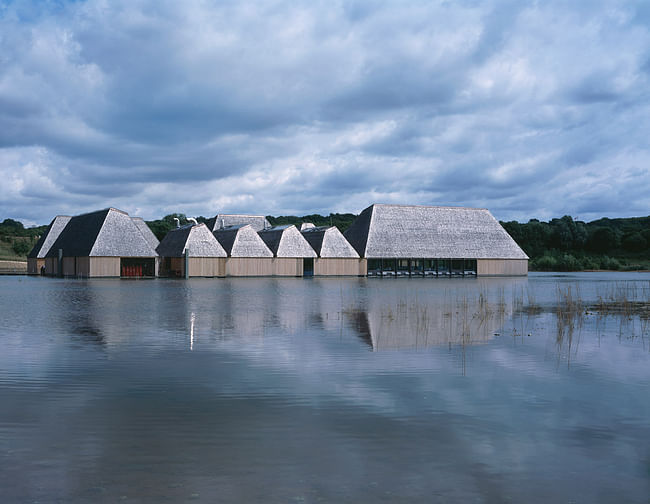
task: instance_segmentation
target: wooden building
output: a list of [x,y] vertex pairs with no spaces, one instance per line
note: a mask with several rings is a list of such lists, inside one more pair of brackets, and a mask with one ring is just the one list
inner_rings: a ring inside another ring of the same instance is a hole
[[363,276],[367,275],[366,260],[359,257],[359,255],[342,234],[336,226],[329,226],[317,227],[306,223],[301,226],[301,233],[316,253],[313,272],[314,276]]
[[227,253],[205,224],[189,224],[169,231],[159,244],[156,250],[161,259],[160,276],[185,277],[224,277]]
[[52,246],[71,218],[70,216],[64,216],[60,215],[55,217],[43,235],[39,239],[27,257],[27,270],[29,275],[46,274],[46,270],[45,266],[46,260],[46,256]]
[[273,275],[278,276],[294,276],[313,275],[316,253],[294,225],[284,225],[266,229],[258,232],[259,235],[268,247],[273,253]]
[[212,232],[228,255],[225,272],[226,276],[273,276],[273,253],[250,224],[225,227]]
[[102,210],[71,217],[47,253],[45,266],[46,274],[65,276],[92,277],[153,277],[157,275],[158,262],[156,253],[132,219],[124,212],[111,207]]
[[422,276],[426,277],[492,275],[508,276],[527,275],[528,267],[528,257],[487,209],[468,208],[374,204],[364,210],[345,233],[346,238],[362,258],[367,259],[368,276]]

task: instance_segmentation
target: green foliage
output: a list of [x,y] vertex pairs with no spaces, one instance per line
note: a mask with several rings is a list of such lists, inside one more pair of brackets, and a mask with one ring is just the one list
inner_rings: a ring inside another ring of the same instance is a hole
[[19,256],[26,256],[32,248],[28,242],[24,240],[15,240],[12,245],[12,250]]
[[618,219],[603,218],[589,223],[575,220],[569,216],[565,216],[560,219],[553,219],[548,222],[541,222],[535,219],[523,224],[514,221],[502,223],[505,229],[530,257],[530,265],[532,269],[547,271],[564,271],[588,269],[610,269],[614,270],[646,267],[650,260],[650,217]]
[[350,213],[343,214],[333,213],[328,216],[324,216],[317,214],[306,215],[301,217],[293,216],[278,216],[280,217],[266,216],[272,226],[280,225],[293,224],[299,227],[303,223],[307,222],[312,223],[316,226],[327,226],[332,225],[337,227],[342,232],[346,231],[350,226],[357,216]]
[[[176,224],[173,218],[178,218],[181,226],[187,223],[186,215],[181,213],[175,213],[164,216],[162,219],[150,221],[146,221],[146,223],[158,239],[161,241],[168,232],[176,227]],[[203,219],[205,222],[205,218],[201,217],[196,220],[202,222],[198,219]]]

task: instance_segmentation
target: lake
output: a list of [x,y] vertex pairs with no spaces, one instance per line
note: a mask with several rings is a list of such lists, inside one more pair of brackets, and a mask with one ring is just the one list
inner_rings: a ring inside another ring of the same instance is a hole
[[425,279],[320,278],[241,278],[174,280],[71,280],[14,276],[0,278],[0,503],[209,502],[349,503],[403,502],[650,503],[650,273],[578,273],[574,274],[532,274],[527,278]]

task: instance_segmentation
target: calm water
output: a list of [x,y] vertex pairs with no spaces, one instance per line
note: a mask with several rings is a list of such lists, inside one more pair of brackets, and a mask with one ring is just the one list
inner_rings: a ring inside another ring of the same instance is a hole
[[[647,318],[650,295],[650,274],[537,275],[516,279],[323,279],[69,280],[0,276],[0,502],[315,502],[503,502],[650,503],[650,329]],[[583,304],[569,315],[557,313],[567,295]]]

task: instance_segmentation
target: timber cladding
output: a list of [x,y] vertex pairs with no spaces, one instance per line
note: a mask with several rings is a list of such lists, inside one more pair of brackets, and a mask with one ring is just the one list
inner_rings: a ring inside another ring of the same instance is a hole
[[272,259],[273,267],[273,276],[303,276],[303,258],[293,258],[277,257]]
[[367,273],[367,263],[366,259],[347,258],[316,258],[314,261],[314,276],[365,276]]
[[94,277],[120,277],[121,273],[120,268],[120,257],[90,257],[89,269],[90,273],[89,276]]
[[528,259],[477,259],[477,276],[526,276],[528,273]]
[[189,277],[224,277],[226,273],[226,259],[217,257],[189,257]]
[[254,257],[250,258],[234,257],[229,257],[226,262],[226,276],[272,276],[274,270],[273,259],[269,257]]

